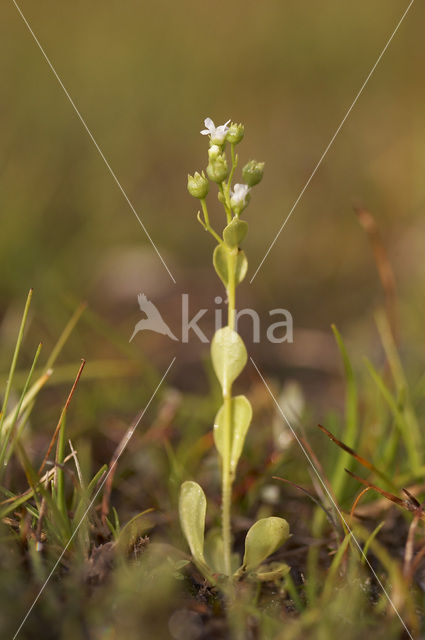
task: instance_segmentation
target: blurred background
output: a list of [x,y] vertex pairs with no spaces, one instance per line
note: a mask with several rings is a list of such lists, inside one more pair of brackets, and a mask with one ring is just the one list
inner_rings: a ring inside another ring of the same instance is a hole
[[[384,300],[369,242],[353,211],[353,205],[366,206],[375,217],[396,275],[400,307],[402,348],[413,378],[421,373],[424,315],[425,157],[423,4],[415,3],[252,285],[248,282],[408,4],[400,0],[348,3],[331,0],[305,4],[295,0],[234,3],[101,1],[66,3],[21,1],[21,8],[177,281],[171,280],[11,1],[2,4],[0,26],[2,100],[0,106],[0,310],[3,372],[10,358],[18,317],[30,286],[35,290],[27,348],[28,359],[39,339],[52,346],[77,303],[86,300],[89,309],[63,352],[62,363],[77,363],[82,356],[88,360],[87,374],[104,380],[90,392],[89,420],[110,406],[130,414],[152,388],[153,371],[163,371],[174,354],[179,355],[169,379],[178,390],[201,390],[209,385],[204,365],[209,349],[195,338],[186,346],[147,332],[127,342],[140,315],[136,297],[140,291],[153,300],[178,335],[182,292],[189,292],[191,309],[214,308],[214,296],[224,294],[211,265],[212,242],[196,221],[197,203],[186,192],[187,173],[205,168],[207,140],[198,134],[207,115],[220,124],[229,118],[245,124],[246,137],[239,149],[242,164],[252,157],[266,162],[266,173],[247,210],[250,232],[245,245],[251,272],[239,290],[239,307],[250,305],[267,319],[267,310],[281,306],[292,312],[296,337],[293,345],[247,345],[266,371],[283,381],[287,376],[300,381],[313,399],[340,404],[340,362],[329,325],[335,323],[346,339],[354,364],[366,354],[379,356],[373,312]],[[141,361],[139,370],[127,365],[129,359]]]

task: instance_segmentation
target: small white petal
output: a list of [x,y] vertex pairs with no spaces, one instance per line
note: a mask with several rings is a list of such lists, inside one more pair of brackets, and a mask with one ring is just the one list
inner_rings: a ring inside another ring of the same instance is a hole
[[250,190],[249,186],[245,184],[238,184],[240,183],[234,185],[234,189],[231,192],[231,205],[236,207],[240,205],[246,205],[246,198]]
[[205,127],[210,130],[213,129],[215,129],[215,127],[214,123],[211,118],[207,117],[204,121]]

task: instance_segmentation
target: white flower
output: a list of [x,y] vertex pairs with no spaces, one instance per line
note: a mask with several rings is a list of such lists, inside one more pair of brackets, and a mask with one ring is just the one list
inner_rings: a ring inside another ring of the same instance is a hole
[[234,188],[231,192],[230,204],[236,213],[240,213],[244,209],[248,203],[247,199],[249,195],[250,187],[245,184],[235,184]]
[[227,133],[229,129],[228,124],[232,121],[229,120],[223,125],[216,127],[214,123],[211,118],[205,118],[204,122],[206,129],[202,130],[201,133],[203,135],[210,135],[211,141],[214,144],[221,145],[224,143]]

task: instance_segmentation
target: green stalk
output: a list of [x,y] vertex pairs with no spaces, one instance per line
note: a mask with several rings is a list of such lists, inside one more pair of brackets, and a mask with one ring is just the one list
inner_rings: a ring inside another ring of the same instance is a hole
[[[231,563],[231,508],[232,480],[230,466],[231,438],[233,429],[232,418],[232,384],[230,383],[223,390],[223,398],[225,410],[225,426],[224,447],[222,459],[222,529],[224,556],[224,563],[226,574],[230,577],[232,572]],[[236,270],[236,253],[233,251],[229,251],[228,260],[228,272],[229,276],[227,288],[228,306],[228,327],[234,330],[235,324],[235,294],[236,284],[235,280]]]
[[401,414],[400,426],[403,439],[408,452],[413,473],[416,477],[420,477],[420,469],[423,451],[421,444],[421,430],[411,402],[409,388],[394,338],[391,331],[387,318],[383,312],[376,313],[376,322],[380,337],[397,391],[397,405],[397,409]]
[[68,340],[73,330],[77,324],[82,314],[86,308],[86,303],[80,303],[72,315],[61,334],[48,359],[46,363],[45,368],[47,370],[51,369],[54,365],[64,346]]
[[231,424],[231,387],[223,392],[225,408],[225,437],[222,464],[222,532],[223,538],[224,560],[225,574],[231,576],[231,501],[232,483],[230,475],[230,462]]
[[[343,340],[336,326],[332,325],[331,327],[340,352],[344,368],[346,389],[345,396],[345,428],[343,438],[344,443],[350,447],[354,447],[356,442],[358,431],[358,397],[356,380],[352,366]],[[337,503],[342,499],[347,479],[345,468],[352,469],[353,459],[345,451],[340,453],[333,475],[332,473],[331,484]]]
[[63,465],[65,456],[65,445],[66,415],[65,415],[60,428],[57,445],[56,454],[55,492],[56,502],[59,510],[67,521],[68,520],[65,493],[65,482]]
[[5,463],[10,456],[13,445],[13,440],[9,452],[7,450],[11,436],[14,440],[18,436],[19,432],[15,433],[16,428],[23,404],[35,367],[37,361],[41,350],[42,344],[40,343],[38,347],[29,373],[20,397],[19,401],[16,406],[11,422],[7,426],[7,420],[3,425],[3,436],[0,453],[0,475],[2,475],[5,467]]
[[206,230],[214,237],[219,244],[223,243],[220,237],[212,227],[210,223],[208,211],[206,203],[205,198],[204,198],[200,200],[203,213],[204,217],[204,223],[203,225],[205,229]]
[[228,179],[227,186],[227,191],[228,195],[230,193],[230,189],[232,182],[235,170],[237,166],[237,157],[235,154],[235,146],[232,142],[231,147],[232,168]]
[[17,340],[7,381],[3,404],[0,414],[0,434],[1,434],[5,417],[12,385],[14,375],[21,345],[27,320],[29,310],[33,291],[34,290],[30,289],[27,298],[22,318]]
[[227,219],[227,223],[229,224],[231,222],[232,218],[232,212],[231,208],[230,201],[228,186],[225,181],[222,183],[218,185],[223,198],[223,204],[225,211]]

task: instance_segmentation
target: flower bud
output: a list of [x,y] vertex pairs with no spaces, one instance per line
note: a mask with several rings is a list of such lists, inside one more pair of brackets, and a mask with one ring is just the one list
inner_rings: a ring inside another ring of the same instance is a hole
[[249,202],[250,198],[250,187],[245,184],[235,184],[233,191],[231,191],[231,195],[230,202],[232,208],[236,215],[239,216],[241,212],[245,209]]
[[231,123],[231,124],[228,130],[226,138],[229,143],[233,144],[237,144],[243,139],[244,135],[244,126],[241,124]]
[[245,182],[248,186],[252,187],[258,184],[262,179],[264,171],[265,162],[258,162],[254,160],[250,160],[244,167],[242,171],[243,178]]
[[195,172],[194,176],[188,175],[187,187],[190,194],[191,195],[196,198],[201,199],[205,198],[209,190],[209,183],[203,171],[201,175],[199,172]]
[[220,146],[213,144],[212,144],[208,150],[208,154],[210,161],[212,161],[216,160],[219,155],[221,155],[222,151]]
[[212,159],[211,158],[206,170],[209,178],[213,181],[217,183],[221,183],[228,177],[229,171],[225,155],[221,154]]
[[222,204],[226,204],[226,199],[224,193],[222,191],[218,191],[217,194],[218,201]]

